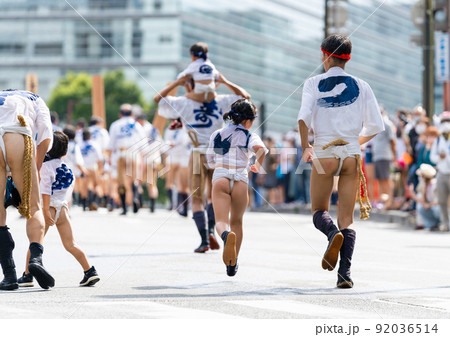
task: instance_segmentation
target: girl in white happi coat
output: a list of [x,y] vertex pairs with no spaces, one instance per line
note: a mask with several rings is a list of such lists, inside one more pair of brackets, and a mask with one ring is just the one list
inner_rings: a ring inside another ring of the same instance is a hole
[[251,127],[256,117],[256,108],[252,102],[246,99],[241,99],[232,104],[230,111],[223,116],[224,120],[232,120],[231,124],[222,129],[215,132],[211,135],[207,156],[208,164],[214,168],[212,195],[213,204],[215,211],[217,232],[224,242],[223,259],[227,269],[227,276],[234,276],[238,268],[237,259],[242,241],[243,232],[242,227],[243,215],[248,204],[248,170],[249,158],[256,153],[256,162],[250,168],[255,174],[259,171],[265,156],[268,151],[259,136],[248,131]]

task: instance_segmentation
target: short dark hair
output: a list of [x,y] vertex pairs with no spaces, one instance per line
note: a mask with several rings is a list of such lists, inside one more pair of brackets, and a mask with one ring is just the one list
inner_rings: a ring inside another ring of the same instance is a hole
[[67,135],[64,133],[60,131],[55,131],[53,134],[53,144],[51,150],[46,154],[52,159],[58,159],[62,157],[67,154],[68,144],[69,139]]
[[54,124],[56,123],[54,122],[59,122],[59,117],[57,113],[55,112],[51,112],[51,123]]
[[76,123],[76,126],[83,128],[86,126],[86,120],[83,118],[79,118]]
[[88,129],[84,129],[82,134],[83,140],[84,141],[86,141],[90,139],[91,137],[91,133]]
[[76,130],[74,126],[70,125],[66,125],[63,130],[63,133],[67,135],[69,140],[74,140],[76,135]]
[[[346,36],[339,34],[332,34],[323,40],[322,45],[321,43],[321,48],[328,53],[337,55],[350,54],[352,50],[352,45],[350,39]],[[340,65],[344,64],[349,60],[330,56],[335,63]]]
[[190,47],[190,53],[195,57],[203,58],[205,60],[207,59],[208,47],[208,46],[206,43],[202,42],[197,42]]
[[91,117],[91,118],[89,122],[89,126],[93,126],[99,124],[103,122],[102,118],[95,116]]
[[238,125],[246,120],[252,120],[256,118],[257,109],[251,101],[247,99],[239,99],[231,105],[231,108],[229,112],[224,114],[223,119],[226,120],[232,120],[233,124]]

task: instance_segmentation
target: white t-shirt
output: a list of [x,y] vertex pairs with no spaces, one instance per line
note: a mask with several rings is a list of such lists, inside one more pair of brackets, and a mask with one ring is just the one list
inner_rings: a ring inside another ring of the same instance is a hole
[[109,143],[109,134],[107,130],[96,125],[94,125],[89,127],[89,131],[91,132],[91,139],[95,142],[100,146],[101,150],[106,150],[107,147]]
[[43,163],[40,173],[41,174],[40,189],[41,194],[50,195],[52,201],[53,199],[70,202],[75,179],[71,169],[60,159],[52,159]]
[[304,84],[301,108],[297,120],[303,120],[308,128],[314,129],[315,144],[324,145],[338,138],[345,140],[351,143],[357,143],[359,135],[366,136],[372,136],[384,130],[384,126],[378,103],[369,85],[364,81],[348,74],[341,67],[332,67],[327,72],[308,79]]
[[110,139],[109,143],[107,148],[111,150],[118,150],[121,148],[129,148],[136,144],[138,147],[142,140],[146,138],[146,136],[143,127],[132,117],[126,116],[112,123],[109,131]]
[[224,165],[237,168],[247,167],[250,157],[255,154],[254,147],[257,146],[261,146],[267,155],[268,150],[258,135],[251,133],[241,125],[230,124],[222,129],[216,131],[211,135],[209,145],[207,152],[207,160],[210,167],[214,167],[216,165]]
[[202,58],[200,58],[190,63],[188,67],[177,76],[177,80],[178,79],[187,75],[191,75],[194,81],[205,80],[217,80],[219,77],[219,73],[212,62],[209,59],[205,60]]
[[[437,169],[439,173],[446,174],[450,174],[450,137],[447,141],[442,134],[434,141],[430,153],[430,158],[432,162],[437,164]],[[445,158],[440,158],[440,154],[445,154]]]
[[166,128],[164,135],[164,142],[171,148],[165,153],[168,155],[175,158],[189,158],[191,149],[189,137],[184,128],[173,130]]
[[24,116],[25,121],[32,131],[33,139],[38,146],[43,140],[50,139],[48,150],[51,149],[53,141],[53,133],[50,112],[42,98],[35,94],[27,91],[19,90],[4,90],[0,92],[0,126],[11,125],[20,125],[17,117],[19,114]]
[[86,168],[91,169],[95,169],[98,162],[103,160],[103,157],[102,152],[100,147],[97,143],[92,140],[86,140],[88,141],[83,141],[80,147],[81,147],[81,151]]
[[84,166],[84,162],[80,148],[80,147],[74,140],[70,140],[68,144],[68,150],[66,155],[64,158],[64,160],[75,175],[76,176],[80,176],[81,174],[80,170],[78,169],[77,165],[82,166]]
[[208,103],[200,103],[184,97],[179,97],[169,96],[161,99],[158,112],[162,117],[173,119],[181,118],[186,131],[193,129],[196,132],[199,144],[207,147],[211,134],[215,131],[223,127],[223,114],[229,111],[231,104],[243,97],[236,95],[218,95],[215,100]]

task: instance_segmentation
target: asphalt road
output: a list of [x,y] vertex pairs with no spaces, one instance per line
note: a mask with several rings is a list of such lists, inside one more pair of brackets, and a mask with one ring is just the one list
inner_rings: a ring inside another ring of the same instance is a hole
[[[160,210],[151,215],[146,209],[123,218],[118,213],[96,212],[83,212],[76,208],[71,211],[75,238],[99,273],[102,280],[93,288],[82,288],[77,285],[82,278],[82,270],[74,258],[65,251],[55,228],[50,229],[45,242],[44,263],[56,279],[56,287],[48,291],[35,287],[0,293],[0,317],[5,318],[212,318],[263,318],[268,319],[317,318],[425,319],[450,318],[450,233],[419,232],[393,224],[367,221],[357,223],[357,245],[353,262],[354,289],[336,289],[336,272],[322,271],[321,257],[326,245],[326,237],[313,227],[310,216],[303,215],[264,213],[247,213],[244,220],[245,236],[239,260],[240,270],[233,279],[226,275],[219,250],[196,255],[192,252],[200,242],[193,220],[179,217],[176,213]],[[14,211],[9,213],[8,223],[16,241],[15,258],[19,277],[23,270],[27,245],[24,222]]]

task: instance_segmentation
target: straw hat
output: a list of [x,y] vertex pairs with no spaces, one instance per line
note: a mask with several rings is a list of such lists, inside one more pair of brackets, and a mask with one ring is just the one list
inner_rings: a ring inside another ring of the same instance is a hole
[[444,111],[440,116],[441,120],[441,124],[444,121],[450,121],[450,111]]
[[432,179],[436,175],[436,171],[431,165],[427,164],[421,164],[419,168],[416,172],[417,175],[425,178]]

